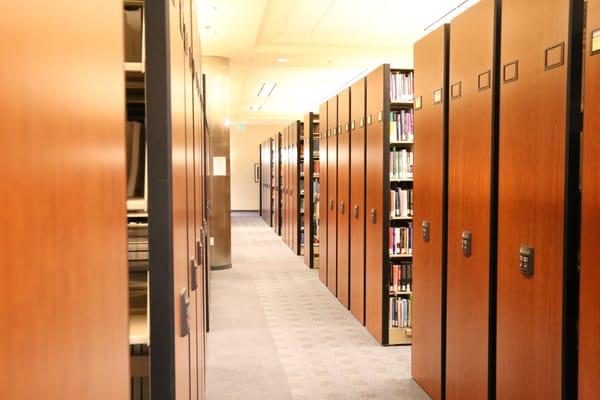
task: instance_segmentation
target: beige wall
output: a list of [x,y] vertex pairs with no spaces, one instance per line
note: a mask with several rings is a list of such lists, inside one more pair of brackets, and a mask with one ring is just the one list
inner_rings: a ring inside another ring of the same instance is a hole
[[250,125],[240,124],[233,122],[230,128],[230,156],[231,178],[231,210],[251,210],[256,211],[260,208],[259,201],[259,183],[254,182],[254,163],[260,163],[259,154],[259,145],[270,137],[273,137],[286,124],[276,125]]

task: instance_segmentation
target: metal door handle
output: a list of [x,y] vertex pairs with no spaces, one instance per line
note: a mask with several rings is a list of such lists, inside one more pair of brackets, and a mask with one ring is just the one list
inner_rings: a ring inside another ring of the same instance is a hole
[[340,213],[343,214],[344,214],[345,209],[345,205],[344,201],[341,201],[340,204]]
[[359,216],[359,207],[358,205],[354,205],[354,214],[355,218],[358,218]]
[[371,221],[373,224],[376,223],[376,209],[374,208],[372,209],[371,210]]
[[334,203],[333,199],[330,199],[330,208],[332,211],[334,207]]

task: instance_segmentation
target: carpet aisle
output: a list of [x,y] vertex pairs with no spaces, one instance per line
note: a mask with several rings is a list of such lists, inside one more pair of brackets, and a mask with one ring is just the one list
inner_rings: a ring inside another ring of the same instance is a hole
[[233,215],[232,220],[232,269],[212,272],[211,315],[211,329],[207,341],[207,394],[209,400],[319,400],[354,400],[429,399],[410,377],[410,347],[381,347],[370,335],[318,280],[318,271],[309,269],[257,215]]

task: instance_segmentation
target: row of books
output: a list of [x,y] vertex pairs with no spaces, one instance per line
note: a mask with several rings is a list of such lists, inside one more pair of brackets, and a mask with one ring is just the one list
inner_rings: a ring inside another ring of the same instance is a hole
[[412,254],[412,223],[408,223],[408,227],[389,227],[389,255],[408,255]]
[[414,162],[413,152],[405,149],[400,150],[395,150],[390,152],[390,179],[413,179],[413,160]]
[[402,189],[398,188],[390,191],[390,217],[411,217],[413,214],[413,189]]
[[391,74],[390,91],[391,101],[394,102],[410,103],[413,102],[414,85],[413,76],[413,72],[392,72]]
[[407,328],[411,327],[411,300],[406,298],[398,297],[390,297],[390,326],[394,328]]
[[390,272],[390,293],[395,294],[402,292],[410,292],[412,289],[412,263],[408,262],[397,265],[392,265]]
[[320,147],[320,139],[318,138],[313,138],[312,141],[312,145],[311,147],[314,155],[318,156],[319,155]]
[[413,120],[413,114],[412,110],[402,110],[400,111],[394,111],[390,113],[390,142],[405,141],[414,141]]

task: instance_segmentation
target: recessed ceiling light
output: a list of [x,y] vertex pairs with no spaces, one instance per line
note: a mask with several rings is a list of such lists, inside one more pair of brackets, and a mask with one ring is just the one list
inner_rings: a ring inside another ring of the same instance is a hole
[[282,58],[278,58],[277,57],[276,62],[281,63],[285,63],[289,62],[289,59],[284,57],[280,57]]
[[250,111],[253,112],[257,112],[261,110],[262,106],[260,105],[251,105],[250,107]]
[[266,97],[270,96],[274,89],[277,84],[276,82],[266,82],[262,84],[261,88],[258,93],[257,96],[262,97]]

